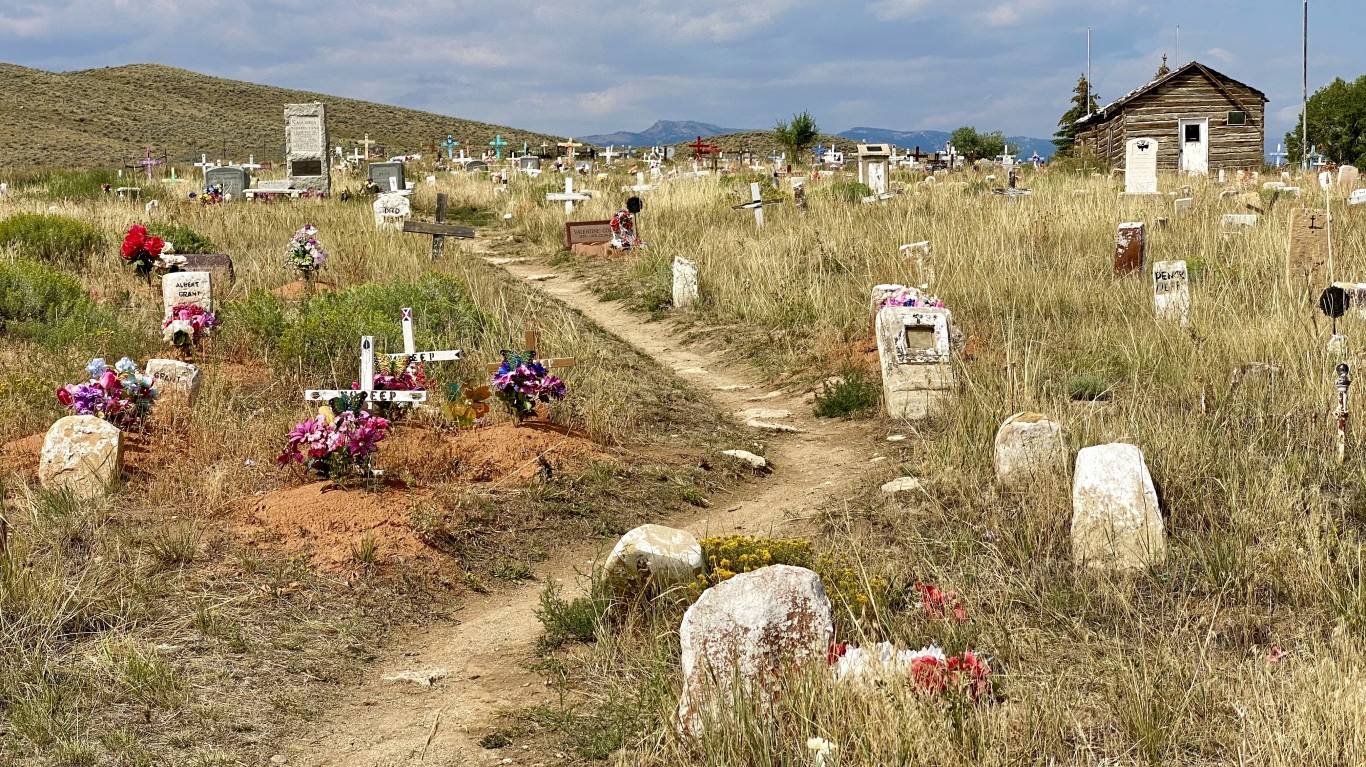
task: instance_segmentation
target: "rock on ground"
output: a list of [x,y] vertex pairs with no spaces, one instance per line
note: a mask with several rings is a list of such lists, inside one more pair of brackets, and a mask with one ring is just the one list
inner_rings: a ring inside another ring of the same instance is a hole
[[784,674],[798,672],[804,665],[826,662],[833,633],[830,603],[819,575],[807,569],[785,565],[775,565],[735,576],[705,591],[700,599],[685,613],[680,629],[684,684],[678,711],[680,732],[694,737],[732,705],[736,692],[760,696],[760,706],[770,703],[779,694]]
[[1074,563],[1104,569],[1122,570],[1141,569],[1165,562],[1168,548],[1157,495],[1142,452],[1138,447],[1123,442],[1083,448],[1077,456],[1073,488],[1072,542]]
[[179,400],[188,407],[193,407],[200,391],[202,374],[194,364],[168,359],[148,359],[146,373],[153,378],[159,391],[173,400]]
[[642,595],[653,595],[661,593],[672,587],[689,583],[702,572],[703,562],[701,545],[692,533],[659,525],[647,524],[631,530],[620,539],[607,558],[604,567],[604,578],[616,596],[629,599]]
[[739,460],[747,464],[757,470],[762,470],[768,468],[768,461],[763,457],[746,450],[734,449],[736,450],[723,450],[722,454]]
[[998,430],[995,439],[995,465],[997,481],[1003,486],[1011,487],[1049,476],[1065,474],[1067,454],[1061,425],[1038,413],[1018,413],[1007,419]]
[[94,416],[77,415],[64,417],[55,422],[47,433],[41,453],[39,467],[39,480],[44,488],[54,491],[67,491],[78,497],[89,498],[101,496],[122,472],[122,432],[111,424]]

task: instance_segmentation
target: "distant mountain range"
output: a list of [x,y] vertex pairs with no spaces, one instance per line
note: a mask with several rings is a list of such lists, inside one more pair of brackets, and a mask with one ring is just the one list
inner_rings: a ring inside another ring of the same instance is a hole
[[[695,121],[671,121],[659,120],[643,132],[622,131],[606,134],[580,136],[577,140],[601,146],[607,145],[641,147],[673,145],[693,141],[696,137],[709,138],[731,134],[760,132],[752,129],[733,129]],[[941,150],[952,135],[948,132],[936,131],[902,131],[864,127],[856,127],[834,135],[854,142],[890,143],[907,150],[918,147],[927,152]],[[1006,137],[1010,148],[1020,156],[1027,158],[1035,152],[1047,160],[1056,149],[1050,140],[1025,137]]]

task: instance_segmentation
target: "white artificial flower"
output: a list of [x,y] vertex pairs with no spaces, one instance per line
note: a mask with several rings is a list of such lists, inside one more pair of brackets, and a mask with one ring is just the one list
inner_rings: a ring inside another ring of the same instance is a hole
[[163,332],[163,339],[167,342],[173,342],[176,334],[182,332],[186,333],[193,338],[193,328],[189,321],[177,319],[166,325]]
[[160,255],[165,256],[175,253],[173,244],[167,241],[163,242],[163,246]]
[[824,767],[825,763],[825,757],[832,754],[839,748],[836,744],[820,737],[814,737],[808,739],[806,743],[807,748],[814,752],[816,767]]

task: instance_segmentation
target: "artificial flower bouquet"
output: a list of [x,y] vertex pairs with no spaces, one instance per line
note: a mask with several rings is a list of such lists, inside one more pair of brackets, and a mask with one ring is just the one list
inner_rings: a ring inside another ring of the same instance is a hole
[[358,472],[368,477],[372,472],[372,459],[380,442],[387,437],[390,425],[388,420],[359,408],[344,411],[336,416],[330,407],[319,408],[318,415],[297,424],[287,436],[287,444],[276,460],[282,467],[297,463],[325,478],[339,480]]
[[185,357],[190,357],[198,344],[207,336],[210,330],[219,326],[215,314],[194,303],[174,305],[169,316],[163,322],[163,340],[177,347]]
[[453,382],[447,385],[443,412],[459,428],[470,428],[476,426],[489,411],[487,400],[493,396],[491,386],[476,387],[468,382],[464,384]]
[[317,228],[310,224],[306,224],[295,233],[286,249],[286,265],[294,269],[306,280],[312,278],[315,274],[327,261],[329,254],[322,250],[318,241],[315,236],[318,232]]
[[948,656],[936,645],[932,644],[919,650],[899,649],[889,642],[882,642],[869,649],[839,643],[831,643],[828,661],[836,682],[870,682],[879,683],[899,679],[910,683],[917,693],[929,697],[941,697],[975,703],[994,698],[995,692],[989,663],[969,650],[959,655]]
[[[407,357],[394,358],[378,357],[376,361],[376,369],[372,381],[374,390],[399,391],[426,391],[428,384],[423,367],[419,364],[410,364]],[[373,403],[372,408],[381,415],[392,420],[404,413],[408,406],[403,403],[393,402]],[[353,381],[351,389],[361,389],[360,381]]]
[[920,307],[943,308],[945,303],[937,297],[927,294],[914,287],[899,286],[896,290],[885,297],[879,308],[892,307]]
[[152,378],[140,372],[135,362],[124,357],[111,369],[102,358],[95,358],[85,367],[90,379],[83,383],[65,385],[56,392],[60,403],[75,414],[96,416],[124,430],[141,426],[150,414],[154,402],[159,395]]
[[150,283],[152,270],[157,269],[166,270],[174,266],[176,262],[183,263],[183,258],[173,259],[174,247],[160,238],[149,234],[145,226],[135,225],[130,228],[121,247],[121,257],[127,263],[133,266],[137,273]]
[[520,422],[536,414],[537,403],[565,400],[567,392],[564,382],[551,374],[543,365],[535,360],[535,351],[531,350],[518,354],[505,350],[501,352],[504,360],[490,382],[496,396]]

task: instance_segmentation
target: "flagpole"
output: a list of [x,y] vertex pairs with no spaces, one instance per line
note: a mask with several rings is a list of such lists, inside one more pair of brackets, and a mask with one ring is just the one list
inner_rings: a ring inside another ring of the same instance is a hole
[[1303,75],[1302,84],[1303,88],[1302,95],[1302,145],[1301,149],[1302,163],[1302,171],[1307,171],[1309,160],[1308,156],[1309,146],[1307,135],[1308,130],[1307,121],[1307,105],[1308,93],[1307,89],[1308,79],[1307,69],[1308,41],[1308,0],[1303,0]]

